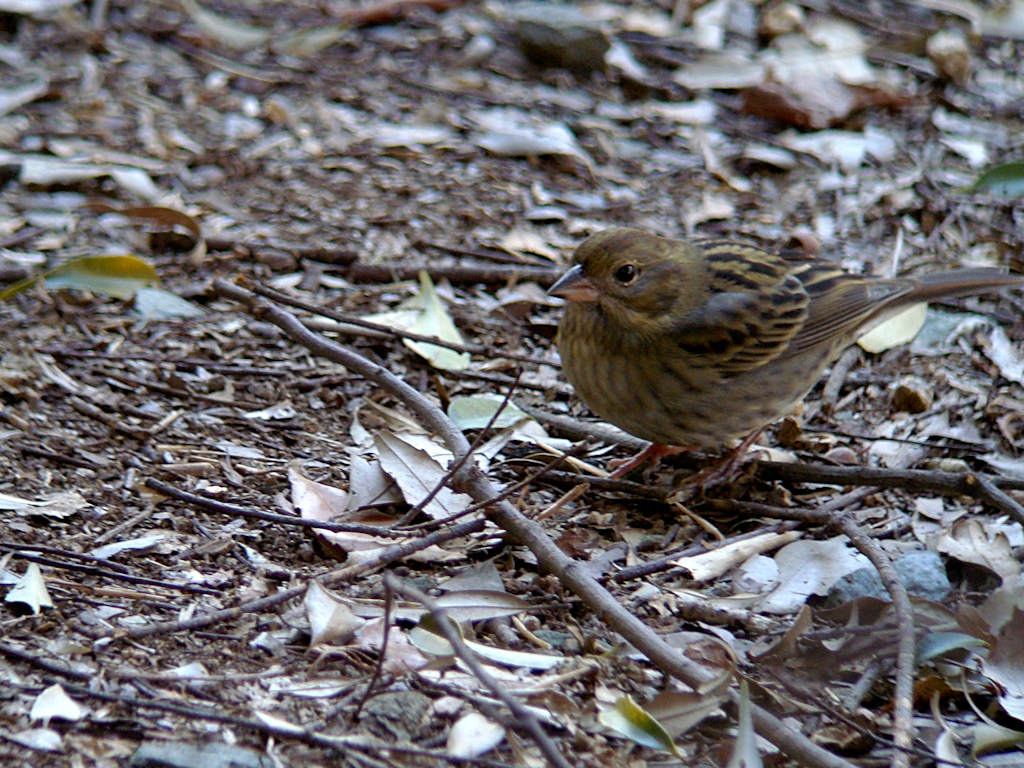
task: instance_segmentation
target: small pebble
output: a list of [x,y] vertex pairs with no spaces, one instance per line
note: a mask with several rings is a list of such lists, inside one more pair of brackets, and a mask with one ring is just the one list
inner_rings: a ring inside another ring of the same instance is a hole
[[911,413],[920,413],[929,409],[934,399],[934,392],[924,381],[915,377],[906,377],[897,384],[892,397],[892,407],[897,411]]
[[587,73],[605,69],[605,55],[611,44],[609,38],[599,26],[574,6],[551,3],[534,3],[516,8],[514,13],[515,33],[519,48],[529,61],[542,67],[559,67],[580,73]]
[[926,52],[941,74],[957,83],[962,85],[966,83],[972,70],[972,60],[969,46],[966,36],[961,30],[952,29],[938,31],[928,39],[926,46]]

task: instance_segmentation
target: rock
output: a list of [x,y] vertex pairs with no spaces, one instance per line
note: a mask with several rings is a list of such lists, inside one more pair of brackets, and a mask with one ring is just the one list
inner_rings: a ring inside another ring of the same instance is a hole
[[415,742],[424,729],[424,721],[431,703],[431,699],[418,691],[399,691],[384,693],[369,700],[364,707],[362,721],[375,734],[384,738],[392,738],[401,741]]
[[222,743],[195,744],[183,742],[145,742],[139,746],[130,759],[129,764],[132,768],[194,768],[199,765],[205,768],[274,768],[275,762],[272,758],[254,750]]
[[491,57],[496,49],[496,43],[490,35],[482,34],[474,36],[467,44],[462,51],[463,61],[464,65],[474,65],[479,64]]
[[910,413],[920,413],[929,409],[934,399],[934,393],[930,386],[922,380],[915,377],[905,377],[897,385],[892,396],[892,405],[895,410]]
[[847,446],[836,446],[824,454],[824,458],[837,464],[844,465],[855,465],[860,462],[860,458],[856,452]]
[[516,8],[513,15],[518,46],[529,61],[541,67],[560,67],[579,73],[588,73],[605,69],[605,54],[610,47],[610,40],[598,24],[594,22],[573,6],[544,3],[537,3]]
[[[894,561],[894,566],[908,593],[936,601],[941,601],[947,596],[951,588],[942,560],[934,551],[923,551],[908,552]],[[845,576],[834,584],[828,595],[827,602],[831,605],[839,605],[857,597],[868,596],[889,600],[890,598],[875,568],[861,568]]]
[[926,52],[941,74],[961,85],[966,84],[972,69],[972,62],[969,45],[966,37],[962,31],[957,29],[940,30],[930,37],[926,44]]
[[758,32],[764,37],[772,38],[795,31],[803,26],[806,20],[804,10],[798,5],[791,2],[782,2],[775,4],[769,4],[762,13],[760,18]]

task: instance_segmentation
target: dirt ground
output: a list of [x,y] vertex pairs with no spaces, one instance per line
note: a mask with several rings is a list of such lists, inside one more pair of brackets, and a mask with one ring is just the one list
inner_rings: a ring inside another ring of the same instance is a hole
[[[823,255],[858,273],[921,272],[969,263],[1024,269],[1019,158],[1024,134],[1024,46],[981,5],[934,11],[932,3],[604,3],[585,6],[595,38],[528,42],[539,11],[518,3],[96,3],[0,5],[0,289],[80,257],[132,255],[154,267],[161,288],[189,304],[52,276],[0,301],[0,764],[13,766],[232,765],[337,766],[551,764],[551,747],[574,766],[721,765],[753,748],[770,765],[1024,765],[1024,595],[1019,568],[1024,545],[1024,300],[1019,290],[935,305],[916,341],[871,353],[854,346],[812,391],[800,412],[767,431],[735,480],[701,493],[674,493],[710,456],[680,456],[622,482],[600,471],[639,446],[597,423],[561,375],[553,341],[562,303],[545,294],[583,237],[615,224],[681,237],[706,233]],[[479,453],[484,485],[451,480],[452,445],[389,380],[302,342],[281,311],[385,369],[454,418]],[[445,365],[402,342],[400,305],[417,296],[462,333]],[[681,662],[722,676],[697,692],[627,628],[631,616],[675,650]],[[490,684],[421,616],[418,589],[461,618],[456,650],[486,663]],[[811,75],[788,76],[790,45],[823,61]],[[755,705],[756,743],[737,711],[741,678]],[[545,6],[538,16],[577,35],[565,10]],[[490,418],[506,396],[522,418]],[[912,596],[885,591],[897,572]],[[792,731],[781,738],[757,711]]]

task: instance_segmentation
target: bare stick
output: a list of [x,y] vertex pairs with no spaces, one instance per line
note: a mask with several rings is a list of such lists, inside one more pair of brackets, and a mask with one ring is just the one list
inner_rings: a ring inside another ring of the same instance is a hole
[[424,605],[436,622],[438,629],[452,647],[455,653],[469,668],[473,675],[501,701],[506,705],[513,714],[526,729],[550,764],[559,768],[572,768],[541,727],[535,716],[505,690],[480,663],[464,643],[453,622],[434,600],[418,589],[402,582],[389,573],[385,577],[385,583],[390,592],[397,592]]
[[[579,562],[566,555],[547,535],[541,525],[528,519],[506,500],[488,507],[488,517],[506,532],[513,541],[530,549],[541,567],[552,573],[625,639],[647,656],[655,666],[696,689],[716,679],[716,674],[670,646],[654,631],[616,601],[588,572]],[[296,341],[316,353],[370,379],[404,402],[423,423],[441,437],[456,457],[468,453],[470,443],[440,409],[415,389],[386,369],[350,349],[312,333],[293,315],[258,298],[252,292],[219,278],[213,285],[220,294],[247,304],[254,316],[274,323]],[[764,709],[754,706],[751,711],[758,732],[800,763],[817,768],[852,768],[850,763],[815,744]],[[496,490],[483,473],[470,461],[455,475],[455,484],[479,502],[497,496]],[[738,703],[738,693],[731,697]]]

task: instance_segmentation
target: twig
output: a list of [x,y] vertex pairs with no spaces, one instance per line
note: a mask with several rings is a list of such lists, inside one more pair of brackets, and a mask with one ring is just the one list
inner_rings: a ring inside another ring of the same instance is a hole
[[104,469],[104,467],[93,462],[76,457],[57,453],[33,446],[24,444],[19,444],[15,443],[14,446],[24,454],[30,456],[51,460],[59,464],[65,464],[76,467],[96,471]]
[[379,332],[387,336],[426,343],[456,351],[529,363],[539,365],[555,365],[552,361],[524,355],[501,352],[488,345],[453,342],[431,336],[404,330],[391,325],[370,321],[360,317],[336,311],[301,299],[288,293],[258,284],[247,285],[253,292],[271,299],[278,303],[296,307],[339,322]]
[[473,504],[446,518],[428,521],[420,524],[407,526],[404,530],[428,529],[448,524],[453,521],[483,509],[501,500],[508,498],[517,491],[551,472],[554,467],[582,451],[583,445],[577,444],[561,454],[554,457],[539,468],[520,480],[507,486],[495,496]]
[[1013,478],[988,476],[970,472],[962,473],[906,469],[889,469],[866,467],[841,467],[818,464],[804,464],[757,461],[758,474],[767,478],[804,482],[841,485],[868,485],[880,488],[899,488],[910,491],[923,491],[948,495],[964,495],[986,502],[1024,524],[1024,507],[1006,494],[1001,488],[1024,489],[1024,482]]
[[557,768],[571,768],[568,762],[543,730],[533,714],[507,692],[506,688],[499,684],[468,649],[446,612],[438,606],[436,602],[420,590],[410,585],[402,583],[389,572],[385,577],[385,583],[390,591],[397,592],[421,603],[429,611],[439,630],[452,647],[453,651],[466,665],[477,679],[501,701],[505,704],[527,731],[549,763]]
[[399,538],[410,535],[382,526],[354,523],[345,523],[314,520],[295,516],[270,513],[220,501],[186,491],[154,478],[147,478],[145,482],[146,486],[164,495],[207,510],[291,526],[326,530],[334,532],[354,532],[389,538]]
[[[110,563],[110,568],[67,562],[53,558],[30,554],[13,547],[15,556],[26,561],[44,565],[55,569],[88,574],[95,577],[132,584],[157,587],[169,590],[204,595],[216,595],[221,594],[220,590],[187,583],[177,583],[135,575],[115,569],[116,564]],[[87,589],[96,589],[76,584],[76,587]],[[150,594],[154,600],[163,596]]]
[[555,414],[527,405],[520,405],[521,409],[535,419],[543,424],[555,427],[564,434],[575,440],[595,438],[604,442],[623,445],[631,450],[637,451],[642,450],[649,446],[648,442],[635,437],[603,422],[586,422],[564,415]]
[[[898,639],[894,694],[893,739],[898,751],[894,754],[892,768],[908,765],[909,751],[913,745],[912,697],[915,642],[912,607],[904,585],[893,567],[890,559],[872,538],[865,534],[848,512],[836,515],[837,511],[844,509],[879,491],[874,487],[858,489],[838,497],[817,509],[804,509],[797,511],[804,519],[822,523],[838,529],[872,562],[891,597],[896,618]],[[750,512],[753,506],[758,507],[758,513],[774,514],[767,505],[753,505],[744,502],[726,501],[723,506],[740,507]],[[790,510],[782,508],[775,509],[784,514]]]
[[[675,561],[679,558],[697,555],[710,551],[703,543],[693,546],[685,547],[672,551],[658,558],[621,569],[610,576],[611,580],[621,583],[638,578],[643,578],[672,568]],[[769,526],[760,526],[755,530],[729,537],[717,543],[719,547],[769,533],[780,533],[793,530],[798,526],[798,521],[791,521]],[[733,501],[722,501],[720,505],[712,502],[712,508],[733,508]]]
[[131,574],[131,569],[124,565],[107,559],[87,554],[45,545],[8,542],[4,541],[0,543],[0,552],[11,552],[15,553],[36,552],[44,554],[55,555],[69,559],[102,566],[106,569],[124,574]]
[[605,491],[622,493],[637,496],[667,503],[668,498],[674,489],[670,487],[660,487],[650,484],[643,484],[628,480],[594,477],[574,472],[555,470],[550,470],[545,473],[545,479],[562,484],[575,485],[584,482],[590,484],[593,488]]
[[[479,519],[464,522],[444,530],[435,532],[412,541],[403,542],[383,548],[373,557],[363,562],[338,568],[316,578],[326,586],[333,587],[349,581],[430,546],[483,530],[486,521]],[[116,633],[120,636],[126,636],[134,639],[182,631],[201,629],[226,621],[234,620],[245,614],[259,612],[304,595],[308,587],[308,579],[298,585],[266,597],[242,603],[234,607],[202,614],[187,620],[156,623]]]
[[[717,675],[670,646],[649,627],[619,603],[591,576],[583,565],[566,555],[546,534],[542,526],[528,519],[506,500],[489,507],[488,517],[505,531],[513,541],[530,549],[541,568],[550,572],[625,639],[647,656],[656,667],[696,689],[716,679]],[[352,350],[311,333],[290,313],[261,301],[252,292],[219,278],[213,285],[220,294],[247,304],[254,316],[268,320],[284,330],[291,338],[314,352],[370,379],[399,399],[428,427],[441,437],[453,454],[460,455],[468,451],[469,445],[464,436],[441,411],[418,391],[387,370]],[[803,764],[817,768],[851,768],[850,763],[820,747],[762,708],[754,706],[752,712],[757,731],[787,754]],[[456,479],[463,490],[480,502],[498,495],[491,482],[470,462]],[[738,694],[733,694],[734,701],[738,702]]]
[[[483,428],[478,433],[467,452],[453,460],[444,474],[430,491],[418,502],[405,513],[396,524],[396,527],[406,526],[419,515],[444,487],[448,487],[452,479],[460,470],[484,441],[499,417],[510,403],[512,394],[515,390],[515,383],[508,388],[501,402],[491,415]],[[522,372],[518,371],[515,380],[517,384]],[[462,516],[464,511],[456,514]]]
[[976,483],[977,492],[976,497],[980,500],[987,501],[993,506],[1006,512],[1019,522],[1024,523],[1024,508],[1004,491],[996,485],[996,478],[981,475],[972,475]]
[[893,696],[893,737],[896,748],[890,768],[906,768],[909,764],[909,757],[914,737],[913,712],[913,681],[915,650],[915,638],[912,606],[904,584],[895,570],[889,557],[873,539],[865,534],[849,513],[843,513],[832,524],[844,533],[855,547],[872,562],[891,598],[896,617],[898,642],[896,660],[895,684]]
[[[104,692],[95,686],[63,683],[64,690],[76,697],[120,704],[131,710],[146,709],[182,715],[190,719],[211,721],[270,735],[283,739],[294,739],[333,750],[347,757],[352,749],[365,753],[377,753],[386,751],[395,755],[413,756],[419,758],[414,764],[431,765],[438,763],[485,768],[514,768],[506,763],[480,758],[458,756],[401,744],[385,744],[378,741],[306,728],[282,721],[274,722],[253,718],[246,718],[219,711],[207,706],[196,706],[175,701],[151,699],[144,699],[137,695]],[[12,687],[37,696],[42,686],[32,686],[16,683],[8,683]],[[0,654],[9,650],[0,645]],[[53,678],[47,678],[42,683],[54,682]],[[88,679],[95,676],[91,672]]]
[[836,403],[840,391],[850,371],[860,356],[860,350],[856,346],[848,348],[833,366],[830,374],[825,383],[821,400],[823,408],[828,412]]
[[413,242],[414,247],[432,248],[456,256],[467,256],[505,264],[529,264],[535,266],[543,266],[549,262],[525,253],[513,253],[505,251],[489,250],[478,248],[468,248],[422,239]]
[[348,720],[354,726],[361,711],[382,674],[389,643],[391,624],[391,615],[394,591],[392,587],[392,582],[390,578],[384,578],[384,584],[385,590],[381,645],[373,672],[364,692],[357,702]]
[[835,513],[845,509],[862,500],[878,492],[878,488],[870,487],[858,489],[836,497],[817,508],[805,507],[783,507],[756,502],[728,499],[709,499],[705,502],[716,509],[737,512],[747,515],[770,517],[797,522],[805,522],[830,526],[835,520]]
[[151,391],[180,399],[212,404],[217,406],[256,410],[268,407],[269,403],[257,401],[236,399],[228,400],[209,395],[191,392],[185,389],[173,387],[121,374],[108,370],[101,373],[114,380],[133,387],[143,387]]
[[385,282],[399,280],[415,279],[420,272],[427,272],[433,280],[446,279],[455,284],[502,284],[526,280],[530,280],[542,285],[549,285],[559,278],[563,270],[555,268],[520,266],[490,265],[468,266],[446,266],[429,263],[393,265],[377,264],[368,264],[357,262],[349,266],[346,277],[353,282]]
[[211,359],[185,358],[176,359],[162,354],[148,353],[133,353],[125,352],[113,353],[101,352],[64,346],[47,346],[39,349],[40,353],[51,355],[56,357],[80,359],[113,360],[120,362],[130,361],[142,361],[169,365],[175,368],[192,370],[201,368],[214,372],[248,376],[292,376],[312,373],[314,369],[290,368],[271,368],[225,362]]

